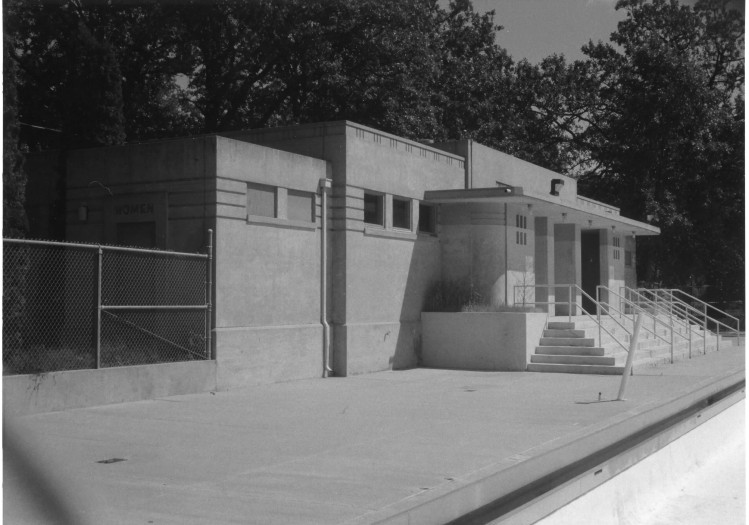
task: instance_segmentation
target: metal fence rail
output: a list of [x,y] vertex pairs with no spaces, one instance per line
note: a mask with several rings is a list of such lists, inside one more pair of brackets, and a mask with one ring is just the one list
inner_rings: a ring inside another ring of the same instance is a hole
[[9,239],[3,239],[3,375],[211,359],[211,283],[212,239],[205,255],[96,245]]

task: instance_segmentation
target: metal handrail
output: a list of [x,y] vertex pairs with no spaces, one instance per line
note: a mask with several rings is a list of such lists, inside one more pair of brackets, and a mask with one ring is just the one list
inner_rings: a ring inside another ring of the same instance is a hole
[[705,309],[710,308],[714,310],[723,316],[733,319],[737,324],[737,331],[740,326],[740,321],[737,317],[733,316],[722,310],[710,304],[695,297],[690,294],[679,289],[669,289],[673,293],[677,293],[683,295],[696,302],[704,306]]
[[692,330],[689,321],[693,320],[698,321],[698,319],[691,317],[688,312],[684,312],[684,319],[673,315],[673,307],[667,311],[659,306],[658,302],[649,299],[640,292],[629,288],[623,287],[623,289],[630,293],[634,293],[637,299],[645,302],[647,306],[652,306],[657,312],[661,312],[669,317],[670,322],[673,323],[674,318],[683,325],[685,330]]
[[[673,311],[674,306],[679,307],[684,309],[684,316],[688,321],[694,321],[694,324],[703,328],[705,343],[705,353],[706,351],[706,342],[708,330],[708,322],[715,324],[716,328],[715,332],[717,349],[720,350],[720,326],[724,327],[730,331],[734,332],[737,338],[740,337],[740,321],[735,317],[689,294],[678,289],[639,289],[637,290],[650,293],[656,298],[665,293],[669,306],[669,310]],[[708,307],[736,321],[736,326],[735,328],[706,314]],[[675,296],[674,292],[680,293],[692,299],[703,306],[703,310],[698,309],[681,299]],[[692,316],[688,312],[693,312]]]
[[[514,298],[516,298],[518,289],[537,288],[555,289],[560,288],[568,288],[568,301],[536,301],[534,296],[534,300],[527,302],[536,305],[568,305],[568,319],[571,321],[573,306],[577,308],[597,324],[599,331],[599,336],[598,341],[600,346],[602,343],[601,334],[601,330],[605,331],[610,337],[626,351],[630,351],[622,342],[607,329],[603,326],[600,320],[590,315],[577,301],[575,293],[575,301],[572,300],[573,295],[572,293],[573,289],[580,292],[594,302],[598,309],[601,306],[599,302],[584,291],[579,285],[573,284],[545,284],[535,285],[516,285],[514,288]],[[522,303],[524,307],[526,304],[526,294],[523,295]],[[620,324],[625,331],[629,333],[627,329]]]
[[[650,314],[649,312],[633,301],[623,296],[619,293],[603,285],[598,285],[597,290],[605,290],[611,294],[617,296],[629,306],[633,308],[636,312],[644,314],[652,318],[654,327],[652,331],[646,327],[644,328],[653,334],[655,338],[659,339],[670,346],[670,359],[672,364],[674,360],[673,356],[674,350],[674,334],[688,341],[689,349],[689,356],[691,359],[692,349],[692,331],[688,326],[686,336],[679,331],[675,331],[672,323],[666,323],[655,315]],[[661,324],[669,330],[670,336],[670,342],[660,336],[655,329],[656,324]],[[628,291],[633,291],[627,288]]]
[[[735,332],[738,338],[740,330],[740,323],[739,319],[717,308],[712,305],[678,289],[668,289],[663,290],[669,292],[672,299],[678,303],[686,306],[700,313],[709,320],[719,326],[723,326],[730,330]],[[711,308],[722,315],[732,319],[736,322],[736,328],[720,321],[713,317],[707,315],[707,308]],[[682,300],[674,296],[674,293],[678,293],[686,296],[695,301],[703,306],[703,312]],[[720,330],[718,327],[718,334]]]

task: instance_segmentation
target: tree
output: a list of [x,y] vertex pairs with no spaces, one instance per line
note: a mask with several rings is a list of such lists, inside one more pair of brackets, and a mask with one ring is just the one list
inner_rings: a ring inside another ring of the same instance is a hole
[[24,157],[19,147],[19,131],[17,87],[17,67],[15,63],[10,57],[10,44],[4,36],[3,57],[3,96],[4,102],[3,133],[3,237],[10,238],[24,237],[27,229],[26,217],[24,209],[25,199],[26,177],[23,167]]
[[727,9],[727,1],[714,0],[698,2],[694,8],[680,5],[676,0],[619,0],[617,8],[627,10],[627,16],[612,36],[612,43],[585,46],[587,76],[598,85],[596,97],[589,100],[576,124],[581,124],[574,143],[590,161],[579,187],[593,196],[620,205],[624,214],[644,221],[649,215],[662,230],[660,238],[646,240],[637,263],[640,277],[667,285],[712,284],[725,295],[743,297],[743,148],[743,56],[743,19],[738,12]]

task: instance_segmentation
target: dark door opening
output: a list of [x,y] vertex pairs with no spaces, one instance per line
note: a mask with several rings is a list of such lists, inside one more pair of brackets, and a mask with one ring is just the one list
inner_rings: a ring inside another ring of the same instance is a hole
[[[600,283],[600,231],[581,231],[581,286],[584,292],[588,294],[591,298],[596,298],[596,288]],[[596,310],[594,301],[583,295],[582,302],[583,309],[588,313],[592,315],[596,315]]]
[[156,237],[155,222],[149,222],[118,223],[116,227],[116,241],[118,245],[151,249],[156,248]]

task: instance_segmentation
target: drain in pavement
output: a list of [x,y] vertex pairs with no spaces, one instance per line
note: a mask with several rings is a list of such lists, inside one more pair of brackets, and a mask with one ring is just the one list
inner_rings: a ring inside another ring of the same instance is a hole
[[97,461],[97,463],[105,464],[109,464],[114,463],[126,461],[126,459],[122,458],[112,458],[108,459]]

